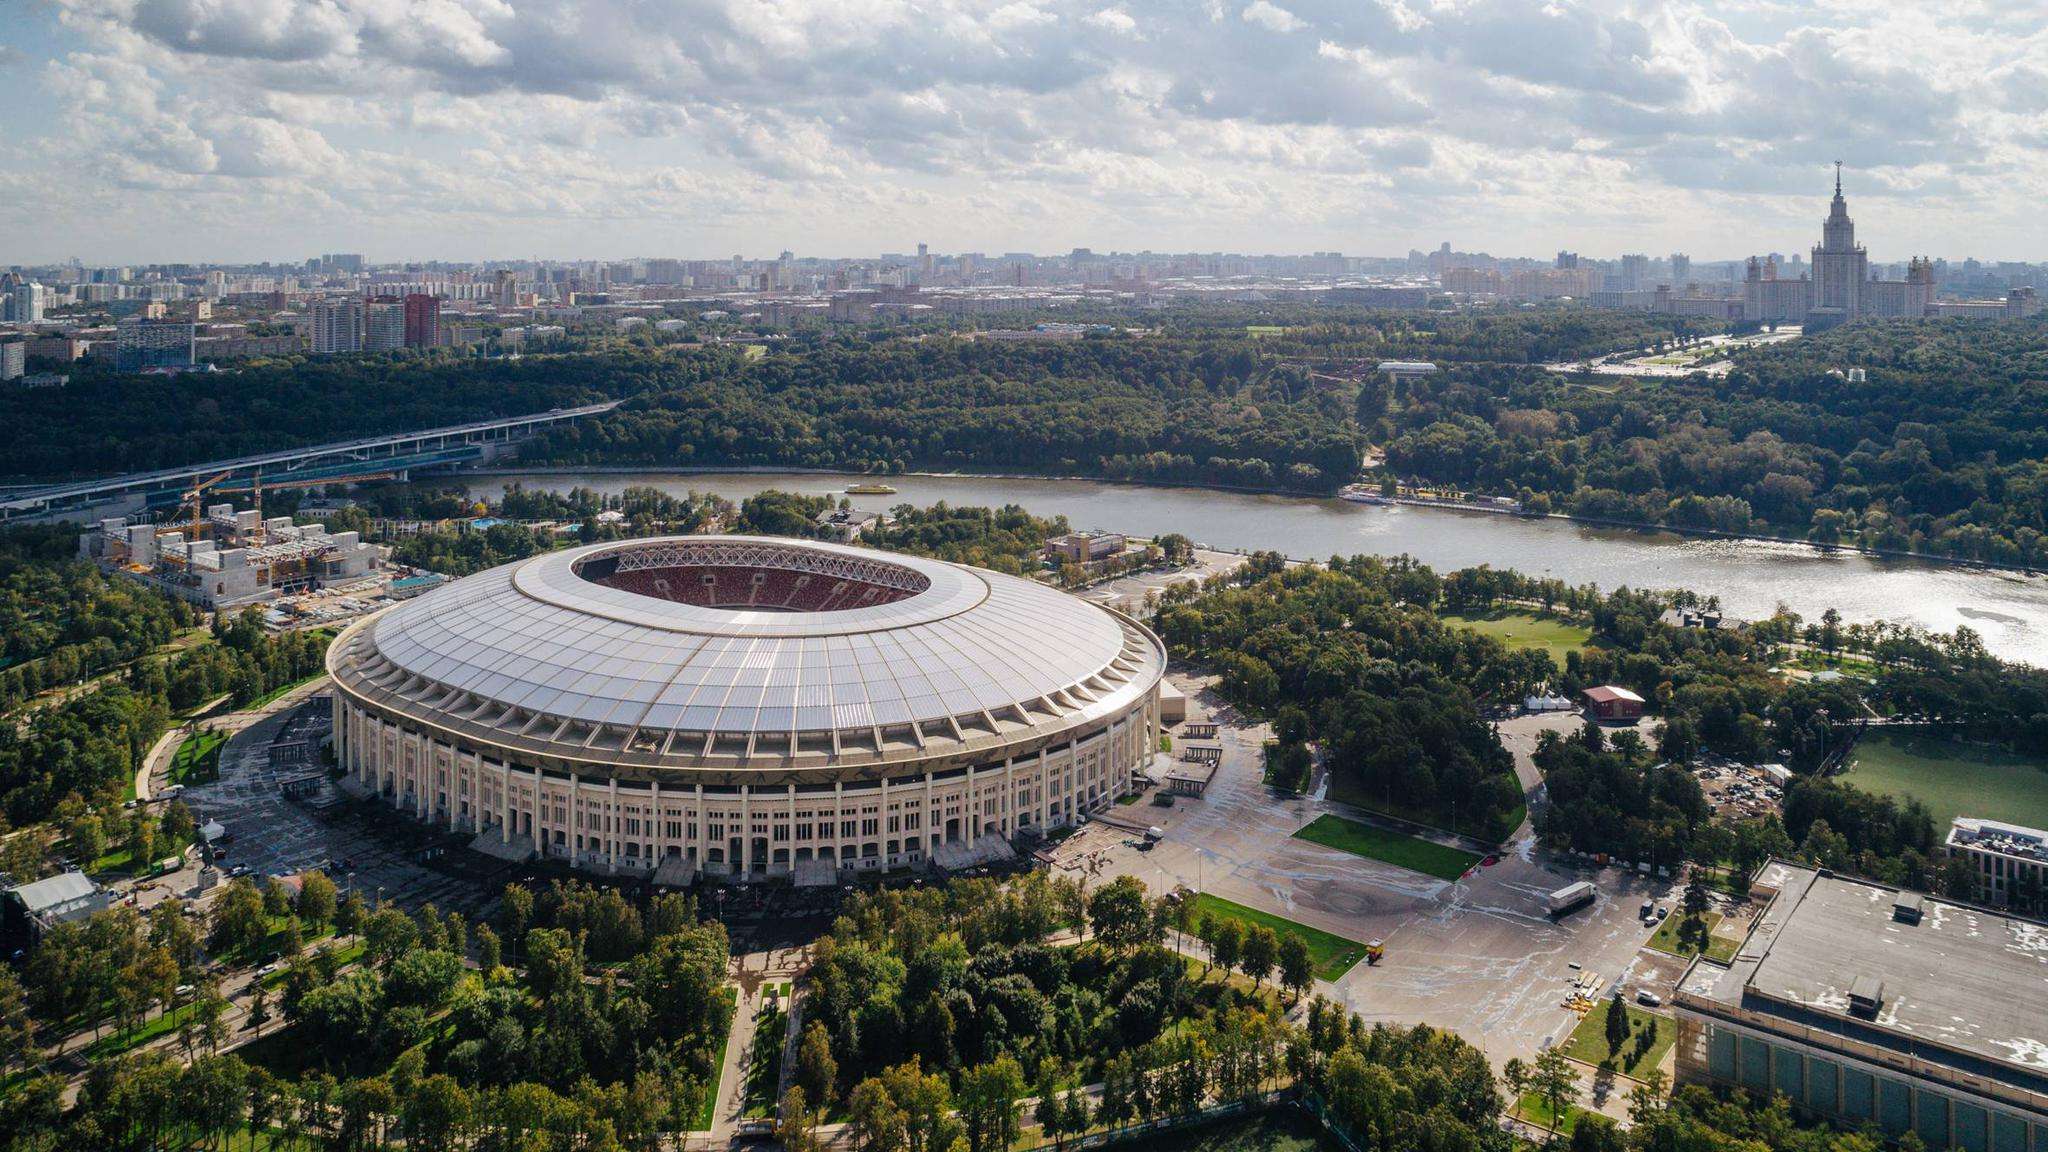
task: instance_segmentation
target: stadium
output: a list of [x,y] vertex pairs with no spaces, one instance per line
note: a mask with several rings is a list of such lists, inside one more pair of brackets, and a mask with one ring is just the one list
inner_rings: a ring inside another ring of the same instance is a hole
[[820,542],[695,535],[602,543],[529,558],[470,576],[351,626],[331,645],[336,749],[347,786],[510,858],[539,854],[587,869],[686,883],[700,873],[747,880],[791,874],[801,881],[929,863],[953,868],[1007,857],[1014,844],[1113,803],[1157,749],[1163,646],[1135,620],[1038,583],[967,566]]

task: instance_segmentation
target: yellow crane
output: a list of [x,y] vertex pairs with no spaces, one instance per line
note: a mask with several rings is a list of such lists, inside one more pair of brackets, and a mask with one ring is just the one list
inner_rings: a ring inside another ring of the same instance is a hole
[[228,478],[233,472],[223,472],[195,485],[184,493],[179,510],[182,514],[186,504],[190,504],[190,517],[188,525],[188,544],[197,540],[202,510],[201,498],[205,492]]

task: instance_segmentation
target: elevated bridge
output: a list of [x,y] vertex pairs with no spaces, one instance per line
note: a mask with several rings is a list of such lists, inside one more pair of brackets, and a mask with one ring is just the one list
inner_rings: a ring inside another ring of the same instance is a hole
[[619,401],[608,402],[405,433],[397,433],[152,471],[8,492],[0,497],[0,520],[53,519],[88,510],[131,511],[177,504],[185,491],[200,481],[226,473],[226,478],[208,488],[208,494],[250,493],[258,481],[301,486],[308,482],[345,483],[360,476],[393,475],[486,459],[542,429],[616,409]]

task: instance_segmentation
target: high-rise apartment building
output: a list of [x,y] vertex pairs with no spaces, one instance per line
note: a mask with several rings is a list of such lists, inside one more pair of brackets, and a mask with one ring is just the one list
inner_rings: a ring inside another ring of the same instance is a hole
[[495,292],[495,305],[498,310],[505,311],[515,309],[519,306],[519,298],[516,273],[510,269],[500,269],[496,271]]
[[44,319],[45,303],[45,288],[32,280],[11,285],[3,302],[5,315],[0,318],[18,324],[30,324],[39,323]]
[[312,307],[312,351],[316,354],[343,354],[363,351],[363,303],[358,297],[330,297],[315,301]]
[[434,347],[440,343],[440,300],[431,294],[413,293],[403,297],[403,342],[406,347]]
[[188,321],[130,316],[116,324],[116,367],[126,372],[155,368],[192,366],[195,361],[196,324]]
[[26,373],[26,341],[16,339],[0,342],[0,381],[11,381],[21,379]]
[[368,301],[364,311],[364,325],[363,352],[380,353],[398,350],[406,345],[405,305],[398,297],[380,296]]

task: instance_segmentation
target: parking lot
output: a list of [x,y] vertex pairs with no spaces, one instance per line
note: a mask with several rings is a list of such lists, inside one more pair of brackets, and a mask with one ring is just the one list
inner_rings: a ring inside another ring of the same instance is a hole
[[[1135,876],[1157,891],[1184,885],[1358,941],[1383,940],[1387,958],[1376,967],[1360,964],[1318,991],[1344,1003],[1368,1022],[1429,1023],[1452,1029],[1484,1049],[1497,1065],[1514,1056],[1527,1060],[1568,1033],[1578,1018],[1563,1007],[1570,982],[1591,971],[1609,987],[1627,975],[1651,929],[1636,918],[1642,899],[1674,900],[1671,881],[1552,860],[1537,853],[1527,831],[1497,861],[1449,882],[1291,837],[1295,831],[1326,811],[1369,820],[1368,814],[1325,800],[1279,792],[1263,784],[1259,733],[1211,695],[1192,695],[1201,710],[1222,723],[1223,763],[1204,798],[1180,798],[1169,808],[1145,804],[1113,809],[1106,820],[1162,828],[1163,840],[1147,851],[1135,831],[1098,820],[1059,846],[1055,864],[1094,883],[1120,874]],[[1593,879],[1601,892],[1594,904],[1554,922],[1546,913],[1545,896],[1576,879]]]
[[[470,879],[416,862],[413,853],[435,839],[423,828],[391,813],[391,828],[372,828],[383,823],[352,804],[339,805],[319,815],[280,794],[280,778],[305,775],[305,766],[273,769],[268,751],[300,708],[294,707],[265,718],[236,733],[221,750],[218,781],[187,788],[182,797],[200,821],[218,820],[231,836],[220,866],[258,876],[283,875],[320,867],[345,890],[410,906],[432,901],[442,908],[475,911],[488,902],[487,890]],[[325,707],[317,702],[298,707]]]

